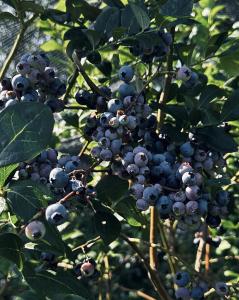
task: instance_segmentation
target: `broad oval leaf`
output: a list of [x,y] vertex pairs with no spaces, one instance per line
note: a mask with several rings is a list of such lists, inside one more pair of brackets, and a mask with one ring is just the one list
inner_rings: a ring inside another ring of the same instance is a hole
[[95,30],[103,34],[105,34],[109,37],[110,37],[114,29],[120,26],[120,11],[118,8],[114,7],[107,7],[107,8],[103,10],[99,16],[97,18],[94,27]]
[[164,15],[168,16],[177,17],[190,16],[193,6],[193,0],[168,0],[161,8],[161,13]]
[[62,271],[58,270],[56,274],[52,272],[45,271],[41,272],[35,272],[34,266],[27,262],[24,266],[23,274],[28,284],[41,296],[53,297],[59,294],[76,294],[90,300],[93,299],[89,289],[72,275],[69,271]]
[[128,189],[128,182],[125,180],[123,180],[116,176],[108,175],[109,176],[104,176],[98,183],[96,186],[97,193],[97,197],[104,203],[108,203],[108,204],[116,202],[123,196],[127,193]]
[[10,164],[12,165],[4,166],[5,167],[0,167],[0,188],[3,187],[7,179],[13,171],[17,168],[18,164]]
[[0,114],[0,130],[1,134],[0,149],[0,167],[32,159],[49,145],[51,139],[54,122],[53,115],[49,108],[45,105],[40,103],[18,103],[3,110]]
[[121,225],[118,219],[112,214],[108,212],[99,211],[94,215],[95,228],[103,240],[105,244],[109,244],[115,240],[119,235],[121,230]]
[[7,198],[10,205],[14,213],[25,221],[27,221],[33,217],[42,207],[46,206],[47,202],[53,198],[50,192],[47,187],[41,184],[37,184],[30,180],[23,180],[21,181],[17,181],[9,186],[7,194]]
[[132,4],[130,4],[130,6],[135,17],[138,23],[142,30],[144,30],[149,27],[150,23],[150,19],[146,11],[138,5]]
[[20,238],[20,237],[15,234],[11,233],[5,233],[0,235],[0,256],[1,256],[9,260],[17,265],[19,269],[22,269],[23,265],[23,261],[24,257],[21,251],[22,251],[23,244]]
[[231,95],[225,102],[222,109],[221,116],[221,121],[229,121],[238,120],[239,118],[239,90],[235,90]]

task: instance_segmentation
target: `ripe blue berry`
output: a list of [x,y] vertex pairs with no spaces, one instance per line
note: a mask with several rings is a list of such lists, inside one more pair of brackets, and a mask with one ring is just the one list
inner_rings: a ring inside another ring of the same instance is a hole
[[188,284],[190,280],[190,276],[188,272],[180,271],[181,272],[177,272],[175,275],[174,281],[176,285],[178,285],[180,287],[184,287]]
[[215,289],[216,293],[220,296],[225,296],[228,292],[228,285],[227,287],[226,283],[222,282],[217,282],[215,285]]
[[40,239],[44,237],[46,231],[45,226],[42,222],[38,221],[32,221],[26,226],[25,230],[25,234],[28,239],[32,240],[36,240]]
[[149,203],[143,199],[138,199],[136,202],[136,207],[140,210],[144,211],[148,209],[149,207]]
[[133,68],[131,66],[125,65],[126,66],[122,66],[119,71],[119,78],[124,81],[126,82],[130,82],[133,78],[134,74]]
[[194,153],[194,149],[190,142],[187,142],[185,143],[180,146],[180,150],[181,154],[185,157],[191,157]]
[[67,218],[68,217],[68,213],[66,209],[63,204],[58,203],[54,203],[56,204],[49,205],[46,210],[45,213],[46,220],[50,223],[54,224],[55,225],[59,225],[63,223]]
[[176,299],[179,300],[190,300],[190,293],[188,289],[183,287],[180,287],[180,288],[176,290],[175,295]]
[[171,212],[172,206],[172,200],[167,196],[161,196],[156,203],[156,206],[158,210],[161,214],[169,214]]
[[63,188],[68,184],[69,178],[69,177],[65,171],[61,168],[55,168],[50,172],[49,179],[49,180],[53,187],[58,188]]

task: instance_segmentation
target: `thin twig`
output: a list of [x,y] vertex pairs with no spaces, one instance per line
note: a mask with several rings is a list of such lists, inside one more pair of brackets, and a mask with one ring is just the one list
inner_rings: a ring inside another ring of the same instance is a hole
[[[159,105],[161,105],[165,104],[168,98],[170,87],[172,79],[172,75],[170,74],[166,74],[165,77],[165,82],[163,90],[160,95],[159,101]],[[157,131],[159,132],[163,124],[165,116],[165,114],[159,107],[157,114]],[[171,47],[170,45],[170,50],[167,59],[167,71],[172,71],[173,63],[173,41]],[[172,27],[171,32],[173,40],[174,40],[174,35],[175,29],[176,28]]]
[[73,252],[80,250],[87,249],[93,246],[96,242],[100,240],[101,238],[102,237],[99,236],[95,237],[96,238],[90,240],[83,244],[74,248],[72,251]]
[[77,55],[76,51],[74,51],[72,55],[73,60],[77,67],[79,71],[85,80],[86,82],[93,92],[106,98],[109,99],[108,96],[103,93],[95,84],[90,78],[85,71],[82,65],[81,64],[80,60]]
[[[69,81],[69,84],[68,85],[65,93],[62,100],[65,103],[69,102],[68,101],[68,97],[70,94],[72,89],[75,84],[76,81],[79,74],[79,72],[77,68],[74,68],[74,70],[72,76]],[[68,108],[69,110],[69,107]]]
[[150,267],[155,270],[156,269],[157,261],[157,252],[155,247],[151,247],[151,244],[154,244],[156,240],[156,208],[153,206],[151,206],[150,209],[150,230],[149,241],[150,245],[149,247],[149,251]]
[[118,284],[118,289],[119,287],[122,291],[131,292],[135,293],[136,295],[146,300],[156,300],[156,298],[155,298],[151,296],[150,296],[142,291],[138,290],[130,289],[126,287],[119,285]]
[[148,271],[150,281],[156,290],[161,299],[166,300],[172,300],[171,298],[164,287],[164,286],[157,274],[155,270],[152,269],[147,261],[141,251],[137,246],[136,244],[131,241],[130,240],[127,236],[122,233],[120,235],[123,240],[128,243],[129,246],[135,251],[142,261],[146,270]]
[[104,260],[105,271],[106,287],[106,300],[111,300],[111,274],[110,270],[109,261],[108,255],[105,255]]

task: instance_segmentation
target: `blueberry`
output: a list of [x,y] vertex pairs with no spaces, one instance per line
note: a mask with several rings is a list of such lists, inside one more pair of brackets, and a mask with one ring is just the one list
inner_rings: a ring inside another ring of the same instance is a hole
[[229,193],[226,191],[222,190],[218,192],[216,198],[217,203],[221,206],[224,206],[228,204],[229,200]]
[[52,253],[46,252],[42,252],[40,258],[42,261],[47,261],[45,262],[51,263],[55,261],[55,255]]
[[119,71],[119,78],[124,81],[128,83],[129,82],[133,79],[134,73],[133,68],[130,66],[126,65],[122,67],[121,67]]
[[61,168],[55,168],[50,172],[49,179],[49,180],[53,187],[58,188],[63,188],[68,184],[69,178],[69,177],[65,171]]
[[25,234],[28,239],[32,240],[36,240],[40,239],[44,237],[46,231],[45,226],[42,222],[38,221],[32,221],[26,226],[25,230]]
[[148,209],[149,207],[149,203],[143,199],[139,199],[136,201],[136,205],[137,209],[144,211]]
[[80,90],[75,94],[75,98],[78,104],[79,103],[81,105],[86,105],[90,103],[91,97],[91,93],[85,90]]
[[180,287],[184,287],[188,284],[190,280],[190,276],[188,272],[180,271],[181,272],[177,272],[175,275],[174,281],[176,285],[178,285]]
[[43,58],[40,54],[31,54],[33,55],[29,55],[27,59],[27,62],[31,67],[36,69],[42,72],[43,72],[45,68],[47,65],[46,61]]
[[146,166],[148,162],[148,158],[146,154],[143,152],[139,152],[135,155],[134,159],[134,163],[139,167],[143,167]]
[[195,186],[190,186],[186,187],[185,194],[186,192],[186,197],[190,200],[197,200],[199,198],[200,194],[200,188],[198,186],[194,185]]
[[161,214],[169,214],[171,211],[172,207],[172,203],[171,199],[167,196],[161,196],[156,203],[156,206],[158,210],[160,213]]
[[216,228],[220,225],[221,221],[221,218],[218,216],[207,215],[206,219],[206,223],[212,228]]
[[68,173],[69,173],[75,170],[79,167],[79,162],[77,161],[68,161],[65,165],[65,172]]
[[120,139],[116,139],[112,141],[111,144],[110,149],[114,155],[119,154],[120,154],[121,149],[122,145],[122,140]]
[[26,74],[30,73],[31,69],[29,63],[20,61],[16,66],[16,69],[18,73],[22,75],[26,75]]
[[174,213],[176,216],[180,216],[184,215],[186,210],[185,208],[185,204],[182,202],[175,202],[173,205],[172,209]]
[[118,90],[119,92],[120,97],[123,98],[127,97],[128,96],[133,96],[135,94],[135,90],[134,86],[133,86],[130,84],[124,83],[120,85]]
[[44,71],[44,77],[47,82],[50,82],[54,80],[55,76],[55,72],[53,68],[51,67],[46,67]]
[[186,200],[186,196],[185,192],[181,191],[176,192],[173,196],[173,200],[176,202],[184,202]]
[[48,160],[49,160],[53,163],[57,162],[57,157],[58,153],[57,152],[55,149],[48,149],[47,152],[47,156]]
[[192,72],[188,67],[184,65],[185,66],[180,67],[177,72],[176,77],[176,79],[180,80],[185,81],[189,80],[192,74]]
[[108,103],[107,105],[108,109],[108,111],[112,113],[116,113],[119,110],[123,108],[123,104],[122,104],[121,100],[117,99],[111,99]]
[[131,130],[135,129],[137,126],[137,122],[136,117],[129,115],[127,119],[128,123],[127,121],[127,127]]
[[187,157],[191,157],[194,153],[194,149],[190,142],[187,142],[183,144],[180,147],[180,151],[183,156]]
[[49,205],[46,209],[45,214],[46,220],[50,223],[51,223],[55,225],[59,225],[63,223],[67,219],[68,215],[68,213],[66,209],[63,204],[58,203],[54,203],[56,204]]
[[191,291],[191,298],[194,300],[202,300],[204,297],[204,293],[201,287],[193,287]]
[[199,80],[198,74],[194,72],[193,73],[192,71],[191,76],[188,80],[184,82],[185,87],[187,88],[191,88],[195,87],[198,83],[198,78]]
[[96,158],[99,158],[100,156],[100,154],[102,150],[102,148],[98,146],[94,147],[91,149],[91,155]]
[[37,93],[30,92],[26,93],[23,95],[22,94],[21,101],[26,102],[34,102],[38,101],[39,97]]
[[5,77],[1,80],[0,85],[0,89],[1,91],[10,90],[12,89],[11,80],[10,78]]
[[186,172],[192,172],[193,170],[192,166],[188,163],[186,162],[185,162],[181,164],[178,169],[178,174],[181,175],[182,175]]
[[194,173],[192,172],[185,172],[182,176],[182,183],[185,185],[191,186],[196,184],[196,177]]
[[200,215],[205,216],[207,214],[208,210],[208,201],[204,199],[199,199],[198,202],[198,210],[200,214]]
[[139,173],[139,167],[137,165],[133,164],[129,164],[126,169],[129,174],[129,175],[134,176],[138,175]]
[[28,79],[21,75],[15,75],[12,79],[11,83],[14,90],[19,91],[24,91],[28,88],[30,84]]
[[142,184],[136,183],[132,185],[130,189],[131,193],[136,197],[136,199],[142,198],[144,189],[144,186]]
[[182,288],[177,289],[175,293],[175,296],[177,300],[190,300],[190,293],[188,289],[183,287],[180,287]]
[[66,87],[65,83],[64,83],[57,77],[55,77],[54,80],[51,81],[50,84],[49,88],[52,94],[57,96],[59,97],[63,95],[66,91]]
[[112,158],[113,154],[111,150],[107,149],[102,149],[100,153],[100,158],[104,161],[110,161]]
[[186,205],[186,211],[188,215],[192,215],[196,213],[197,213],[198,209],[198,202],[196,201],[189,201]]
[[220,296],[225,296],[228,292],[228,287],[226,283],[222,282],[217,282],[215,285],[215,289],[216,293]]
[[202,164],[203,164],[203,168],[207,171],[209,171],[213,169],[214,164],[213,159],[209,157],[210,158],[206,158],[208,159],[204,160]]

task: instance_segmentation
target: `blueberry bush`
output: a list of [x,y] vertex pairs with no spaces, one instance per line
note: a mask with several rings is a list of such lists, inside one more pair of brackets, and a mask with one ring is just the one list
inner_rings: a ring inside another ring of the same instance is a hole
[[[0,11],[0,17],[7,21],[13,19],[19,23],[20,30],[10,52],[6,53],[0,74],[0,299],[19,300],[23,299],[98,300],[131,299],[166,300],[239,299],[238,178],[239,108],[239,89],[238,30],[237,15],[228,14],[227,1],[198,0],[112,0],[96,1],[74,0],[56,1],[55,7],[47,8],[36,1],[4,0],[6,10]],[[27,27],[34,25],[48,38],[39,47],[17,59]],[[64,75],[55,68],[56,52],[63,55]],[[14,72],[9,71],[14,63]]]

